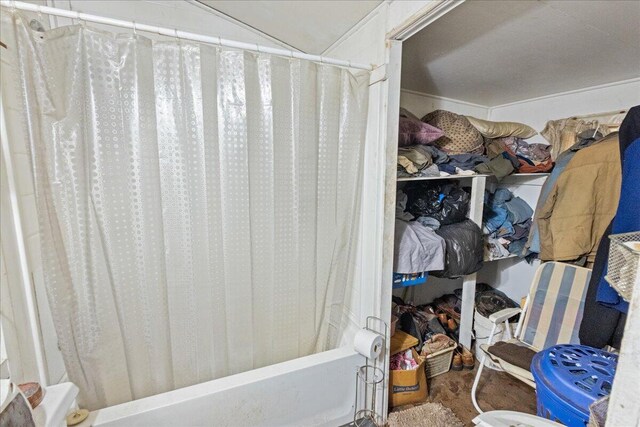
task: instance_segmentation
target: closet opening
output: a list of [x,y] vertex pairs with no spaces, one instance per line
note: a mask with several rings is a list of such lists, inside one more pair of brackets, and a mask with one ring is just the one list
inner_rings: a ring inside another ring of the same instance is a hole
[[[640,7],[634,2],[585,2],[537,1],[471,1],[460,4],[402,42],[397,163],[391,322],[389,417],[402,419],[410,410],[427,412],[434,409],[422,409],[425,402],[443,405],[454,418],[468,426],[481,411],[504,410],[540,416],[535,387],[539,382],[530,358],[554,345],[576,344],[606,350],[613,356],[620,347],[624,317],[622,307],[604,308],[587,291],[609,250],[597,248],[618,208],[621,180],[619,127],[633,106],[640,104],[640,29],[630,24],[640,19]],[[395,393],[408,370],[416,371],[416,384],[423,369],[427,386],[412,393]],[[497,347],[487,354],[490,345],[508,340],[509,363],[501,359]],[[509,369],[508,363],[523,371],[519,376]],[[601,316],[607,317],[599,329],[597,323]],[[481,376],[476,375],[483,361]]]

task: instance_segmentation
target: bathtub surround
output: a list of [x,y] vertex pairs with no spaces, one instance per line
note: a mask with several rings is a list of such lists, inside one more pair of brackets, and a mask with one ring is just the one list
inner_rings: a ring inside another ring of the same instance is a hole
[[14,19],[40,227],[45,282],[69,379],[80,387],[80,406],[96,409],[334,348],[343,310],[345,287],[353,279],[358,221],[369,74],[303,60],[252,53],[178,40],[157,43],[138,35],[117,35],[95,30],[85,24],[34,33],[16,12]]

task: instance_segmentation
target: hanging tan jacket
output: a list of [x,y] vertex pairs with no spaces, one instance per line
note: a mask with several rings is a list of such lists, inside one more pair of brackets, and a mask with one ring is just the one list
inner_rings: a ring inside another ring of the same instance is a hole
[[558,179],[550,194],[538,215],[538,225],[540,232],[540,259],[564,261],[577,259],[586,255],[588,261],[593,261],[600,238],[615,214],[620,194],[621,178],[618,132],[606,137],[601,141],[576,153]]

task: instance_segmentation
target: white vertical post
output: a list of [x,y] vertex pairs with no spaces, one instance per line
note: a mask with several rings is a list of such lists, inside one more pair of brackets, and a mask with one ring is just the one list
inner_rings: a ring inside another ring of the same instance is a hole
[[640,400],[637,395],[638,385],[640,381],[640,344],[640,263],[637,267],[633,293],[629,306],[620,353],[607,413],[606,426],[612,427],[625,426],[640,426]]
[[[384,147],[381,151],[385,159],[384,188],[384,207],[383,211],[384,217],[382,251],[382,299],[381,318],[390,321],[391,309],[393,261],[395,222],[396,189],[397,183],[397,162],[398,126],[399,118],[398,113],[400,106],[400,88],[402,53],[402,43],[397,41],[388,41],[387,55],[388,59],[386,90],[382,92],[383,104],[385,95],[387,100],[386,107],[386,136],[383,140]],[[384,365],[385,378],[384,387],[388,391],[389,381],[389,363],[390,339],[386,346]],[[383,424],[385,423],[388,411],[388,398],[384,398],[379,407],[383,408]]]
[[[459,330],[459,342],[465,347],[470,349],[472,337],[472,330],[475,302],[476,280],[477,275],[475,273],[464,276],[463,280],[461,310],[461,318]],[[469,219],[476,223],[480,227],[482,227],[482,215],[484,195],[486,184],[486,176],[478,176],[472,178],[472,187],[469,214]]]

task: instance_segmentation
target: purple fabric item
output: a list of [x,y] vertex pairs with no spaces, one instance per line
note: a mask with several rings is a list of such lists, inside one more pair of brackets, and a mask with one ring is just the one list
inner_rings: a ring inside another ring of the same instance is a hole
[[426,145],[435,141],[444,135],[443,131],[429,124],[411,118],[400,116],[399,121],[399,130],[398,145],[401,147],[418,144]]

